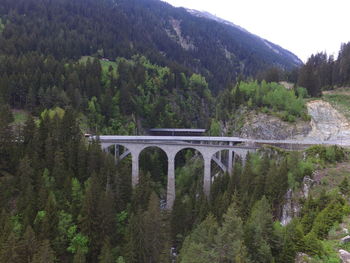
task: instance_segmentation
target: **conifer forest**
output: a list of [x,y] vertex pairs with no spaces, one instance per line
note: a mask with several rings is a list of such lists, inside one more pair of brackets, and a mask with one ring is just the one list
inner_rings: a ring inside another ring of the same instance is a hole
[[[250,153],[245,160],[235,156],[232,174],[224,173],[213,163],[210,196],[203,193],[203,160],[195,150],[185,149],[176,156],[176,195],[173,210],[165,209],[167,182],[167,155],[156,147],[145,149],[140,156],[140,181],[136,187],[132,187],[130,156],[116,164],[113,154],[102,151],[98,140],[89,140],[84,134],[103,135],[145,135],[150,128],[204,128],[207,136],[236,136],[247,120],[239,117],[250,111],[272,116],[289,125],[310,120],[306,105],[309,99],[321,98],[323,92],[350,85],[350,43],[343,43],[337,58],[321,53],[311,55],[306,64],[294,65],[288,57],[277,57],[265,52],[261,46],[254,46],[255,53],[250,51],[252,44],[246,36],[216,22],[191,16],[183,8],[176,8],[157,0],[0,0],[0,263],[171,263],[294,263],[298,254],[303,253],[313,262],[340,262],[329,236],[350,214],[350,188],[348,174],[328,190],[311,191],[307,198],[298,196],[299,212],[286,224],[281,224],[288,191],[298,192],[305,186],[305,178],[313,178],[317,171],[349,162],[349,149],[334,145],[330,146],[314,145],[299,151],[290,151],[272,146],[261,147],[256,153]],[[191,36],[186,50],[174,40],[175,30],[170,26],[175,19],[183,22],[182,33]],[[204,34],[214,35],[223,46],[232,47],[224,56],[215,40],[206,38]],[[286,89],[280,81],[292,83],[292,89]]]

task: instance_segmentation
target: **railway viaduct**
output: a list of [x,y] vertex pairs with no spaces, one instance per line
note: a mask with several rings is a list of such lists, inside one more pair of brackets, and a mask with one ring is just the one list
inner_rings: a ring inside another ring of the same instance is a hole
[[[203,157],[204,165],[204,170],[203,185],[204,193],[208,196],[210,192],[211,180],[211,161],[213,161],[225,172],[232,173],[234,156],[240,156],[244,162],[249,152],[254,152],[263,145],[271,145],[286,148],[292,150],[298,150],[303,149],[311,145],[320,144],[313,141],[309,142],[305,141],[287,140],[257,140],[234,137],[215,137],[193,136],[129,136],[107,135],[101,136],[90,136],[90,140],[99,140],[101,146],[104,151],[113,152],[116,160],[119,161],[131,154],[132,164],[132,186],[137,185],[139,180],[139,157],[141,152],[145,149],[151,147],[155,147],[164,151],[168,159],[167,192],[166,208],[171,209],[175,199],[175,157],[182,149],[194,149]],[[221,157],[221,152],[225,150],[228,151],[228,157],[226,162],[224,163]],[[120,152],[120,146],[124,147],[124,151]]]

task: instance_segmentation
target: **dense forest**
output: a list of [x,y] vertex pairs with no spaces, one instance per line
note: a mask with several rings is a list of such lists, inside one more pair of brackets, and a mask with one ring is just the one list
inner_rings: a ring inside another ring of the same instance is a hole
[[[349,208],[343,196],[337,192],[323,193],[319,197],[306,200],[300,217],[283,228],[276,220],[280,217],[283,197],[287,189],[299,187],[305,175],[309,176],[317,166],[344,160],[346,154],[341,148],[335,147],[326,148],[318,146],[309,149],[305,152],[282,152],[267,148],[249,156],[244,164],[237,158],[232,177],[225,174],[214,179],[209,200],[203,195],[202,184],[203,163],[191,151],[183,153],[177,161],[182,164],[177,171],[176,179],[177,191],[173,211],[162,210],[160,206],[160,199],[164,198],[165,170],[161,161],[161,153],[154,150],[143,155],[141,180],[136,189],[131,190],[130,159],[116,167],[113,158],[100,150],[98,143],[88,143],[81,133],[76,114],[68,109],[63,112],[44,112],[38,120],[28,119],[19,134],[11,130],[12,115],[7,107],[1,106],[0,155],[0,196],[1,203],[0,238],[0,262],[171,262],[170,247],[179,252],[179,262],[293,262],[296,252],[303,252],[327,259],[331,252],[320,243],[335,222],[340,222],[343,215],[349,213]],[[344,184],[343,192],[348,193],[348,185]]]
[[[0,11],[1,25],[0,46],[1,54],[12,57],[26,57],[35,55],[50,56],[59,61],[70,59],[76,60],[85,55],[96,55],[113,60],[117,57],[123,57],[130,59],[133,55],[142,54],[158,65],[167,66],[176,72],[191,72],[203,75],[211,85],[211,89],[217,92],[230,82],[234,82],[239,75],[250,76],[273,65],[289,70],[301,64],[295,55],[271,43],[280,54],[271,50],[263,40],[240,29],[204,18],[193,16],[181,8],[175,8],[158,0],[97,0],[52,1],[48,0],[21,0],[17,1],[1,0]],[[192,48],[183,47],[179,38],[184,38]],[[180,23],[181,37],[176,34],[176,23]]]
[[[330,229],[350,212],[348,202],[350,186],[345,179],[336,190],[301,200],[303,207],[299,216],[286,226],[280,224],[285,195],[288,189],[299,190],[305,176],[311,176],[316,169],[348,160],[348,154],[343,148],[315,146],[299,153],[266,147],[242,160],[236,157],[233,175],[223,174],[213,164],[213,173],[218,174],[213,181],[209,198],[203,194],[203,162],[195,151],[183,150],[176,158],[176,197],[173,210],[164,210],[167,166],[165,153],[157,149],[147,149],[140,157],[140,184],[133,190],[131,186],[131,158],[127,158],[117,165],[110,154],[102,152],[98,141],[89,142],[82,134],[145,134],[146,130],[153,127],[206,128],[211,136],[225,135],[220,127],[232,118],[243,108],[277,116],[284,121],[308,120],[304,98],[320,95],[321,90],[350,84],[350,44],[343,44],[337,60],[322,53],[311,56],[307,63],[299,69],[294,69],[293,55],[278,57],[252,36],[246,35],[234,27],[191,15],[183,9],[176,9],[163,2],[151,0],[0,0],[0,262],[18,263],[83,262],[117,263],[174,262],[192,263],[227,262],[293,262],[297,252],[304,252],[320,262],[337,262],[335,253],[324,241]],[[181,46],[174,25],[181,20],[181,29],[188,49]],[[294,88],[288,90],[278,83],[281,79],[294,82]],[[17,122],[17,112],[26,112],[25,122]]]
[[337,86],[339,87],[346,86],[350,84],[350,43],[343,43],[336,60],[333,56],[329,56],[325,53],[318,53],[310,57],[306,63],[300,70],[298,80],[298,84],[308,89],[309,94],[312,96],[320,96],[322,90],[327,90],[332,89]]

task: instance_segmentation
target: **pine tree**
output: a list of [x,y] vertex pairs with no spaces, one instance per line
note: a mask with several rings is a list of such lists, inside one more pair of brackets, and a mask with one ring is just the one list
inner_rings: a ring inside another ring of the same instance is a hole
[[245,251],[246,249],[243,243],[243,225],[242,220],[238,217],[233,204],[227,210],[223,217],[223,223],[219,230],[217,235],[215,238],[215,248],[217,256],[216,262],[229,262],[233,259],[237,257],[242,259],[242,256],[247,253]]
[[57,231],[58,224],[59,220],[58,213],[57,204],[55,196],[53,192],[50,192],[46,203],[45,210],[45,216],[42,223],[42,228],[39,235],[41,240],[42,239],[47,239],[52,242],[56,237],[58,232]]
[[179,261],[183,263],[207,263],[216,262],[217,256],[217,252],[213,249],[213,244],[215,244],[215,238],[218,232],[218,225],[213,215],[209,215],[205,220],[194,229],[190,235],[186,237],[180,252]]
[[19,189],[20,196],[18,202],[18,207],[20,211],[23,211],[23,220],[26,226],[33,221],[35,216],[36,210],[36,201],[33,183],[34,181],[34,172],[29,159],[26,155],[20,162],[18,171],[19,181]]
[[36,134],[36,126],[34,120],[32,116],[29,116],[25,123],[25,125],[23,129],[23,143],[26,154],[27,153],[30,157],[33,153],[34,154],[36,147],[36,143],[35,145],[34,141]]
[[31,262],[38,247],[37,241],[33,230],[29,224],[26,229],[22,238],[20,239],[19,244],[19,248],[20,248],[18,253],[20,258],[19,262]]
[[103,247],[103,242],[107,237],[114,238],[115,236],[115,232],[116,226],[115,222],[116,212],[114,206],[115,201],[111,192],[109,191],[108,191],[101,194],[99,200],[98,207],[97,211],[98,215],[99,228],[95,230],[98,232],[98,240],[97,242],[99,247]]
[[252,209],[251,214],[245,226],[245,243],[247,246],[250,257],[253,262],[272,262],[273,258],[271,249],[271,245],[273,234],[273,223],[271,211],[269,202],[264,196],[261,200],[256,202]]
[[317,255],[321,256],[324,252],[323,247],[321,242],[317,237],[317,235],[313,232],[311,231],[304,237],[303,242],[305,245],[302,252],[304,252],[308,254],[309,255]]
[[11,232],[8,237],[4,244],[1,246],[0,255],[0,262],[13,263],[18,263],[20,259],[19,255],[18,244],[18,239],[17,235],[13,232]]
[[16,161],[13,155],[12,154],[14,150],[12,145],[13,133],[10,124],[13,120],[13,117],[11,112],[8,106],[6,105],[1,105],[0,103],[0,157],[1,155],[0,162],[0,176],[4,170],[8,172],[12,171],[12,164]]
[[81,209],[80,214],[78,218],[79,222],[79,226],[83,234],[89,238],[90,242],[90,252],[88,256],[93,258],[93,259],[97,258],[100,247],[99,240],[100,233],[98,232],[101,228],[99,220],[100,220],[98,212],[98,207],[99,199],[102,193],[102,189],[98,181],[97,174],[93,173],[92,177],[87,181],[85,194]]
[[0,216],[0,252],[3,245],[10,234],[12,230],[12,224],[10,218],[10,216],[7,211],[3,208],[1,211]]
[[127,239],[126,248],[127,262],[133,263],[137,263],[146,262],[147,256],[147,252],[145,248],[145,232],[141,213],[139,212],[137,213],[131,214],[129,223],[127,231]]
[[86,263],[86,256],[84,252],[83,252],[79,249],[78,249],[74,256],[73,261],[73,263]]
[[105,238],[101,252],[98,258],[98,263],[114,263],[115,261],[113,256],[112,249],[111,245],[108,239],[109,238]]
[[32,263],[54,263],[55,261],[55,255],[50,245],[50,241],[46,239],[43,241],[42,241],[38,249],[34,255]]
[[162,220],[163,216],[161,212],[159,204],[160,204],[159,199],[156,193],[152,192],[149,202],[147,211],[143,213],[144,237],[145,242],[144,245],[147,252],[147,257],[146,262],[164,262],[169,262],[169,259],[166,261],[163,256],[163,260],[160,260],[163,253],[170,250],[170,245],[167,239],[168,233],[165,233],[165,228],[164,230],[165,222]]
[[314,55],[312,55],[307,62],[301,69],[299,74],[298,83],[299,86],[306,88],[310,96],[315,97],[317,97],[321,95],[321,87],[320,78],[316,71],[316,69],[314,63]]

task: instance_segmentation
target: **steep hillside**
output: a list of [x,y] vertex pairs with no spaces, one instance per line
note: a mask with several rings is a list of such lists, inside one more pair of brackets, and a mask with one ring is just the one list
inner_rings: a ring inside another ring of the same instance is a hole
[[[237,75],[241,73],[246,76],[254,75],[258,72],[272,66],[276,66],[289,70],[302,64],[300,60],[289,52],[280,48],[273,44],[256,36],[251,34],[245,30],[230,23],[217,20],[216,21],[206,15],[198,15],[201,13],[181,8],[175,8],[165,3],[155,0],[120,0],[120,6],[128,16],[133,25],[137,24],[139,29],[150,34],[150,39],[165,57],[187,66],[205,76],[209,83],[213,85],[211,89],[217,90],[223,87],[227,83],[235,80]],[[142,17],[152,18],[152,24],[142,24]],[[137,17],[129,16],[134,13]],[[165,31],[168,37],[163,36]],[[169,44],[169,39],[174,42]],[[174,47],[174,43],[178,44]]]
[[128,58],[136,54],[142,54],[149,58],[154,63],[168,66],[181,72],[195,72],[204,75],[210,85],[211,90],[218,91],[231,82],[235,81],[239,73],[248,76],[254,75],[258,72],[273,66],[289,69],[301,65],[301,61],[289,52],[240,28],[205,17],[200,17],[181,8],[175,8],[163,2],[156,0],[76,0],[72,1],[30,0],[0,0],[0,16],[5,25],[3,32],[0,37],[0,51],[2,55],[23,55],[27,53],[36,52],[59,59],[77,59],[85,55],[97,55],[113,60],[117,57],[124,57]]
[[[276,57],[275,65],[286,69],[290,69],[295,67],[299,67],[302,63],[302,62],[296,55],[285,49],[271,42],[256,35],[252,34],[243,28],[233,23],[226,20],[220,18],[207,12],[200,12],[196,10],[186,10],[190,13],[199,17],[202,17],[216,21],[222,24],[227,25],[241,31],[246,33],[247,42],[246,44],[250,45],[254,44],[258,46],[268,55],[272,51],[281,57]],[[239,39],[237,40],[241,41],[243,40]]]

